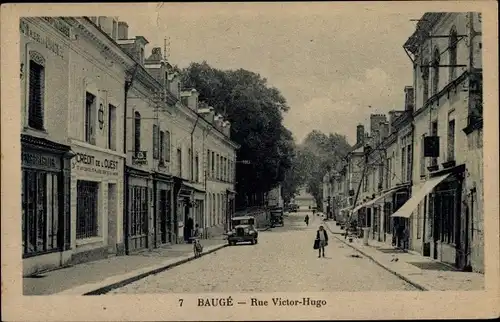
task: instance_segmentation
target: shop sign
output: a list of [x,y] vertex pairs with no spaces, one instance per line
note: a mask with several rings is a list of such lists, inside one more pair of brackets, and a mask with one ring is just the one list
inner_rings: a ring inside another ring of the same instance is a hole
[[63,45],[59,44],[54,40],[47,36],[43,36],[35,30],[34,30],[32,25],[26,22],[21,20],[20,23],[20,32],[31,39],[45,46],[49,50],[58,56],[64,59],[63,52]]
[[98,158],[92,155],[83,153],[77,153],[72,162],[72,168],[81,171],[99,174],[112,176],[116,176],[120,175],[119,168],[119,161],[111,159],[105,158]]
[[54,156],[30,152],[22,152],[22,167],[36,167],[40,168],[56,170],[60,170],[61,166],[60,159]]

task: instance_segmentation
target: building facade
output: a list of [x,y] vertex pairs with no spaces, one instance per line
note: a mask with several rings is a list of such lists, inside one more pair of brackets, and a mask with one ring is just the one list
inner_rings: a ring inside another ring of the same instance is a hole
[[124,107],[124,96],[126,73],[129,68],[133,66],[133,62],[120,48],[116,43],[116,17],[99,17],[83,18],[67,19],[72,22],[74,36],[70,58],[70,75],[69,82],[70,90],[69,135],[71,142],[71,147],[76,155],[72,160],[71,187],[71,204],[72,222],[71,246],[74,250],[73,262],[77,263],[123,253],[124,249],[123,232],[123,193],[124,189],[123,174],[125,154],[120,143],[123,141]]
[[465,270],[484,271],[484,239],[482,233],[482,196],[482,165],[481,150],[482,116],[481,17],[479,13],[467,13],[427,13],[418,24],[417,30],[407,41],[404,46],[414,63],[415,110],[414,115],[414,163],[419,165],[413,167],[413,189],[412,197],[393,217],[413,217],[411,238],[412,248],[426,256],[448,263]]
[[36,18],[20,18],[21,137],[22,209],[22,243],[23,275],[29,275],[42,270],[61,266],[70,261],[73,250],[71,228],[70,190],[71,172],[71,159],[74,155],[70,150],[68,134],[69,106],[70,102],[69,89],[70,51],[72,33],[71,26],[62,18]]

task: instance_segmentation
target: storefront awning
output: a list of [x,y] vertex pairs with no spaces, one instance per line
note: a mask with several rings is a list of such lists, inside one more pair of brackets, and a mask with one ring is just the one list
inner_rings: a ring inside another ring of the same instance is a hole
[[232,194],[236,194],[236,191],[230,189],[226,189],[227,193]]
[[396,186],[398,187],[394,187],[386,191],[380,195],[375,198],[360,205],[355,208],[354,208],[353,212],[355,212],[364,207],[367,207],[372,205],[383,199],[394,192],[405,187],[406,186]]
[[398,217],[409,218],[418,205],[425,197],[427,195],[440,183],[450,176],[450,172],[448,174],[429,179],[425,183],[422,188],[412,195],[412,197],[399,209],[390,216],[392,217]]

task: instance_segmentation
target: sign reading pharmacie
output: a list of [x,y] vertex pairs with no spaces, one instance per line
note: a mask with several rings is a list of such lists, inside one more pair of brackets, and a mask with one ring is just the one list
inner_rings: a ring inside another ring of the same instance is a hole
[[81,152],[75,151],[76,153],[72,160],[72,170],[84,172],[91,174],[105,175],[110,176],[119,176],[123,174],[119,165],[123,164],[123,159],[121,157],[95,151],[87,151]]

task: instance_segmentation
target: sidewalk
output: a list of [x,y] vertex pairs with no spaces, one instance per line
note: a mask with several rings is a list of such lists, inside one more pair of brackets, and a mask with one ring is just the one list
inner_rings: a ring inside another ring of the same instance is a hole
[[456,270],[450,266],[437,261],[414,252],[404,252],[384,243],[373,240],[368,240],[369,246],[364,246],[361,239],[355,238],[351,243],[341,235],[344,231],[332,221],[326,221],[326,225],[334,237],[356,250],[382,267],[409,283],[422,290],[429,291],[461,291],[484,290],[484,275],[478,273],[464,272]]
[[[103,294],[110,290],[127,284],[149,275],[163,271],[194,259],[192,244],[173,244],[150,250],[145,250],[138,253],[126,256],[118,256],[96,261],[85,263],[40,274],[36,277],[23,277],[23,295],[48,295],[52,294],[65,295]],[[204,246],[203,255],[219,250],[228,245],[223,236],[219,236],[209,239],[202,239],[201,242]]]

